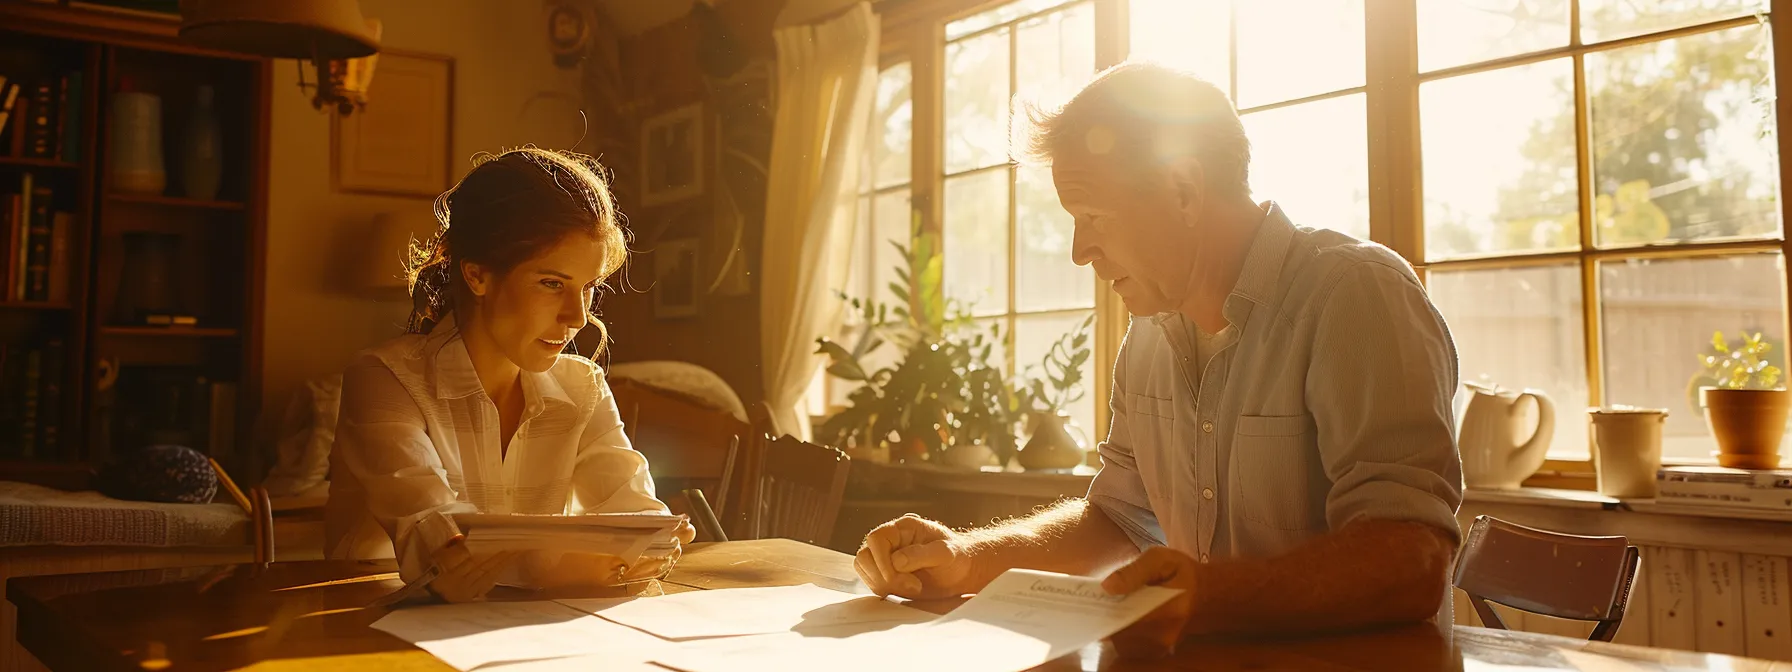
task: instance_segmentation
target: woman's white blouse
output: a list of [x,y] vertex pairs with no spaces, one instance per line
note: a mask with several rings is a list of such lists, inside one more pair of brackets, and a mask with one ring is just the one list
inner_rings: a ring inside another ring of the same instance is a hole
[[407,335],[362,353],[344,373],[339,423],[330,459],[332,486],[326,513],[326,556],[335,560],[397,556],[403,580],[409,581],[428,568],[431,555],[459,532],[450,515],[459,512],[547,514],[666,511],[656,496],[645,458],[631,447],[601,369],[583,357],[563,354],[548,372],[521,374],[525,405],[506,457],[501,449],[497,408],[482,389],[452,316],[425,335]]

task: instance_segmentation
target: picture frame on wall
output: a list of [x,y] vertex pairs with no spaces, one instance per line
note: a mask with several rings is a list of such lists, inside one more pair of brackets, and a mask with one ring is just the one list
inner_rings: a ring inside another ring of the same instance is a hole
[[680,238],[660,242],[653,254],[654,261],[653,310],[656,319],[669,319],[695,317],[698,313],[697,301],[702,290],[699,263],[699,244],[696,238]]
[[642,125],[641,149],[642,201],[645,206],[662,205],[702,195],[704,191],[705,165],[703,161],[705,134],[701,103],[677,108],[647,119]]
[[454,64],[452,57],[396,50],[384,50],[379,54],[378,71],[369,89],[366,106],[348,115],[332,113],[332,180],[337,191],[434,198],[449,187],[450,174]]

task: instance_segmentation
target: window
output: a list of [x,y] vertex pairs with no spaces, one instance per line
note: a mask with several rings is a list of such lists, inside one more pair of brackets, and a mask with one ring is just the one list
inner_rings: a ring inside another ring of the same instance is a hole
[[1550,454],[1557,459],[1588,460],[1585,407],[1618,404],[1666,408],[1664,459],[1707,462],[1715,447],[1696,401],[1702,366],[1696,360],[1720,330],[1734,343],[1745,332],[1760,332],[1777,346],[1784,342],[1782,233],[1769,35],[1755,14],[1767,6],[1746,0],[1507,2],[1437,0],[1418,3],[1418,90],[1423,197],[1422,257],[1432,295],[1457,336],[1463,378],[1546,390],[1560,411]]
[[[1786,334],[1784,239],[1767,0],[1014,0],[935,0],[883,24],[892,57],[917,64],[904,74],[926,98],[913,127],[915,179],[867,189],[906,184],[924,224],[941,227],[950,296],[975,303],[980,318],[1009,325],[1016,334],[1004,358],[1022,368],[1061,330],[1095,309],[1110,335],[1125,327],[1106,290],[1068,262],[1069,220],[1058,207],[1048,174],[1009,165],[1012,97],[1059,99],[1094,71],[1130,56],[1187,68],[1231,92],[1252,143],[1251,185],[1258,200],[1276,200],[1299,225],[1333,229],[1387,245],[1415,264],[1456,338],[1463,380],[1544,390],[1559,409],[1551,454],[1557,469],[1589,471],[1585,407],[1620,404],[1668,408],[1663,455],[1672,462],[1708,462],[1715,447],[1696,401],[1700,355],[1718,330],[1735,342],[1745,333],[1763,333],[1784,369]],[[1095,381],[1111,369],[1113,350],[1098,348]]]
[[[1010,159],[1011,100],[1062,101],[1095,74],[1094,1],[1052,2],[1034,0],[1013,3],[945,25],[942,155],[944,289],[948,298],[963,303],[981,323],[997,323],[1008,340],[1000,355],[1010,373],[1044,375],[1028,370],[1045,356],[1051,345],[1094,313],[1096,284],[1092,270],[1071,263],[1072,218],[1061,208],[1048,169],[1016,166]],[[1086,385],[1084,397],[1067,409],[1078,426],[1088,431],[1096,428],[1096,394]],[[1093,360],[1083,370],[1085,380],[1093,380]]]

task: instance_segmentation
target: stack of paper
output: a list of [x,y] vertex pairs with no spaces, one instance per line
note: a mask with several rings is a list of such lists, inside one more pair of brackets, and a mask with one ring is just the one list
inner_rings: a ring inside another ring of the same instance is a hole
[[461,670],[500,672],[543,672],[584,669],[704,672],[727,670],[827,671],[842,669],[941,672],[1026,670],[1108,637],[1175,597],[1179,591],[1151,586],[1125,596],[1107,595],[1098,579],[1024,570],[1010,570],[952,613],[938,617],[873,596],[849,594],[812,585],[710,590],[651,597],[572,600],[518,604],[484,603],[418,608],[392,612],[373,626],[414,643]]
[[606,554],[619,557],[625,563],[632,564],[642,558],[664,558],[678,547],[675,532],[684,517],[663,513],[612,513],[571,516],[548,515],[468,513],[454,515],[455,522],[465,534],[468,550],[476,554],[503,551],[546,551]]

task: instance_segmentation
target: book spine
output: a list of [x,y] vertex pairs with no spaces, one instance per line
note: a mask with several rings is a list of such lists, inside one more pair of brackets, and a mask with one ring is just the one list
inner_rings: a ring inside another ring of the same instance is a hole
[[25,155],[32,158],[50,158],[55,156],[55,85],[48,82],[33,84],[29,123],[27,127]]
[[59,304],[68,302],[70,286],[72,279],[70,238],[74,222],[73,213],[57,212],[52,219],[52,225],[49,264],[49,279],[48,300]]
[[54,142],[50,153],[46,157],[61,157],[65,145],[69,127],[66,125],[68,104],[69,86],[69,77],[65,74],[58,79],[56,87],[56,94],[55,113],[53,123],[54,128],[53,133]]
[[15,294],[15,279],[20,271],[15,262],[17,255],[12,253],[14,245],[21,235],[19,230],[25,220],[22,213],[23,201],[19,194],[6,194],[4,204],[5,208],[4,213],[0,213],[5,219],[6,242],[0,245],[0,251],[6,252],[4,263],[0,263],[6,269],[4,279],[0,279],[0,288],[4,293],[0,295],[0,301],[11,300]]
[[42,387],[39,418],[41,455],[51,457],[60,456],[60,424],[63,419],[61,396],[65,350],[62,340],[48,341],[43,350],[42,375]]
[[20,86],[15,83],[0,83],[0,139],[5,139],[10,143],[11,138],[9,125],[19,100]]
[[1792,511],[1792,489],[1778,488],[1761,488],[1732,484],[1672,482],[1658,484],[1657,502],[1688,506],[1717,506],[1780,511]]
[[83,71],[76,70],[68,73],[65,79],[65,104],[63,108],[64,132],[62,136],[61,159],[66,162],[75,163],[81,161],[82,116],[85,93]]
[[15,265],[10,275],[11,287],[9,298],[16,301],[23,301],[25,297],[27,262],[29,250],[29,220],[33,205],[33,174],[27,170],[22,177],[20,196],[21,204],[17,212],[12,240],[13,248],[12,260]]
[[29,125],[28,121],[32,111],[31,96],[22,82],[13,113],[10,135],[11,146],[9,152],[13,156],[26,156],[26,137]]
[[27,459],[33,458],[35,454],[40,396],[41,368],[42,351],[34,348],[25,353],[23,388],[23,400],[20,419],[20,442],[21,456]]
[[33,195],[26,263],[26,279],[25,301],[47,301],[49,297],[49,275],[53,218],[52,209],[53,195],[48,187],[39,187]]

